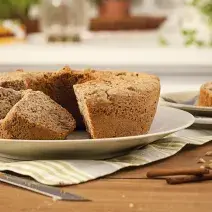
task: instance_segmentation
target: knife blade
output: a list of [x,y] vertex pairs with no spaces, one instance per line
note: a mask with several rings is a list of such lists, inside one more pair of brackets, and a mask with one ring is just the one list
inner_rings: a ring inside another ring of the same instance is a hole
[[57,200],[74,201],[91,201],[83,197],[77,195],[62,191],[61,189],[51,186],[44,185],[36,182],[32,180],[25,179],[15,176],[9,174],[1,173],[0,174],[0,181],[6,183],[19,187],[38,193],[43,195],[48,196],[53,198],[53,200]]

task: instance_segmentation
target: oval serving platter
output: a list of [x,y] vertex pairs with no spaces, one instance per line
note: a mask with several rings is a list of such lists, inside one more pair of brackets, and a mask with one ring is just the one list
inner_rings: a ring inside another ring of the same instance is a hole
[[67,140],[27,140],[5,139],[0,139],[0,157],[9,158],[19,160],[27,160],[50,159],[103,159],[110,158],[116,156],[125,154],[131,150],[148,144],[178,131],[186,128],[190,126],[194,123],[194,117],[190,114],[184,111],[168,107],[159,106],[157,112],[150,130],[148,134],[135,136],[125,137],[112,138],[98,139],[90,139],[88,134],[84,131],[77,131],[73,133],[68,136]]

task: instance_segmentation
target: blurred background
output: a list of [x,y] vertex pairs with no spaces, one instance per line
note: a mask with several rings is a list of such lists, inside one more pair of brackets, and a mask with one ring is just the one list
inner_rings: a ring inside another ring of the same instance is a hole
[[10,71],[19,68],[38,70],[42,69],[55,70],[65,65],[69,65],[74,68],[118,69],[132,71],[149,72],[159,75],[164,83],[164,89],[176,89],[173,84],[184,90],[180,85],[184,83],[187,87],[192,89],[208,79],[212,74],[212,0],[92,0],[0,0],[0,71]]

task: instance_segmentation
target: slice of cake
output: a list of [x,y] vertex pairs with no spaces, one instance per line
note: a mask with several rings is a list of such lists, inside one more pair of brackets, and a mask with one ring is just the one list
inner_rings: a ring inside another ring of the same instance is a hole
[[212,107],[212,82],[209,82],[201,86],[200,91],[199,99],[198,104],[198,106],[208,107]]
[[129,77],[125,79],[99,80],[90,81],[82,84],[74,85],[74,89],[78,102],[79,107],[82,114],[88,131],[91,135],[92,138],[107,138],[139,135],[147,133],[149,130],[156,112],[160,91],[160,83],[158,78],[152,76],[146,75],[143,77]]
[[27,83],[29,79],[35,79],[40,76],[45,77],[45,75],[52,73],[53,72],[25,72],[24,70],[20,69],[18,69],[18,70],[10,72],[1,72],[0,75],[0,87],[9,88],[11,88],[18,91],[20,90],[24,90],[28,89],[28,87]]
[[18,70],[14,72],[8,72],[0,73],[0,86],[6,88],[11,88],[18,91],[18,90],[22,90],[26,89],[25,79],[30,76],[30,74],[25,72],[22,70]]
[[30,77],[26,79],[26,86],[28,89],[37,90],[44,92],[45,94],[49,96],[55,101],[70,112],[73,116],[76,121],[77,127],[77,129],[83,129],[85,128],[82,117],[80,113],[73,88],[73,85],[78,83],[82,83],[90,80],[95,78],[91,76],[90,77],[90,73],[82,71],[75,71],[70,69],[70,68],[66,66],[61,70],[54,72],[45,73],[41,73]]
[[41,91],[50,97],[59,104],[70,112],[73,116],[76,121],[78,129],[84,129],[84,125],[81,114],[80,114],[77,103],[74,91],[73,90],[73,85],[78,83],[82,83],[89,80],[94,79],[94,77],[87,71],[76,71],[72,70],[66,65],[62,70],[51,72],[26,72],[22,70],[18,70],[14,72],[10,72],[0,73],[0,86],[7,88],[11,88],[15,90],[22,90],[31,89],[35,91]]
[[4,88],[0,87],[0,120],[4,118],[5,118],[5,117],[10,110],[21,98],[21,93],[20,91],[16,91],[12,89],[8,88]]
[[55,102],[49,97],[40,91],[35,91],[27,90],[23,92],[23,96],[21,100],[16,103],[1,122],[1,128],[0,126],[1,134],[1,138],[18,139],[31,139],[35,140],[60,139],[65,139],[71,131],[72,132],[75,128],[75,121],[70,113],[65,109]]

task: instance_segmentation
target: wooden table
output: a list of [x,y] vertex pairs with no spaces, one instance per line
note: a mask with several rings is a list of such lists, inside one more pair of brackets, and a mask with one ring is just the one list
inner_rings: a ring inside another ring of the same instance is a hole
[[[202,164],[197,163],[199,158],[203,157],[207,151],[212,150],[212,143],[197,148],[195,147],[189,147],[175,156],[165,160],[143,167],[125,170],[105,178],[79,185],[64,188],[64,190],[79,194],[92,200],[92,202],[68,202],[54,201],[50,198],[45,197],[40,195],[4,184],[0,184],[0,212],[48,212],[64,211],[73,212],[93,212],[97,211],[104,212],[123,212],[127,211],[154,212],[200,212],[198,211],[208,212],[212,212],[212,181],[198,183],[179,185],[167,185],[164,180],[153,180],[145,179],[145,175],[148,170],[156,168],[189,167],[198,167]],[[212,157],[205,157],[207,160],[212,159]]]
[[162,17],[146,16],[131,16],[127,17],[122,18],[124,19],[113,20],[115,19],[101,18],[98,17],[91,20],[90,26],[90,30],[93,31],[107,31],[132,30],[151,30],[159,28],[159,27],[166,19],[166,17],[160,16]]

